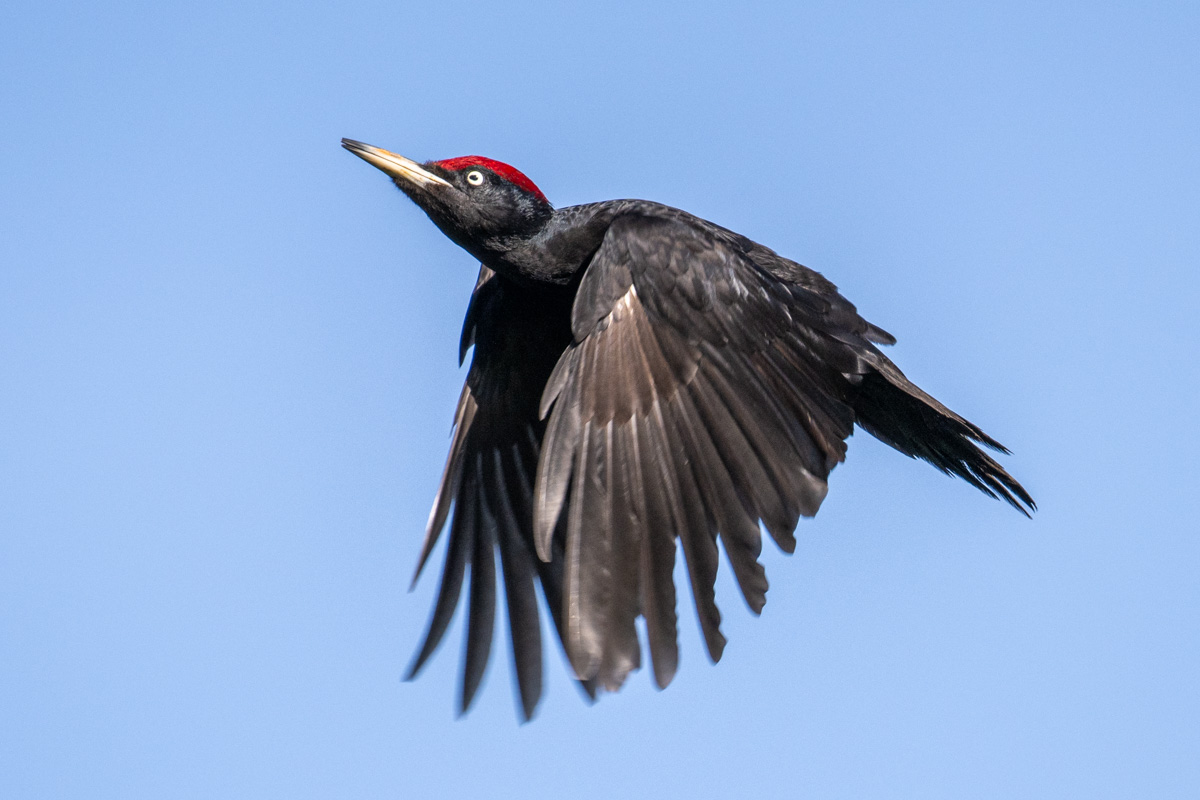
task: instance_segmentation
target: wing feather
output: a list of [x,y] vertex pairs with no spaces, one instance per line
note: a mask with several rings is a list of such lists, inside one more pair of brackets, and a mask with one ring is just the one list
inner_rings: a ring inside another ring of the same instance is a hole
[[406,680],[410,680],[416,676],[440,643],[451,620],[458,602],[464,580],[466,566],[473,548],[478,515],[477,496],[472,492],[460,497],[456,505],[449,544],[436,602],[422,646],[406,675]]
[[660,416],[658,420],[666,447],[672,453],[674,478],[673,484],[676,489],[675,510],[682,549],[687,566],[694,601],[708,652],[713,662],[720,661],[727,640],[720,631],[721,616],[715,601],[715,583],[718,564],[718,552],[716,544],[716,530],[695,481],[690,464],[677,456],[685,452],[675,429],[673,417]]
[[632,480],[642,486],[645,505],[644,539],[641,547],[639,577],[641,584],[640,591],[655,679],[658,686],[663,689],[672,681],[678,667],[676,596],[673,576],[676,550],[675,537],[676,524],[672,514],[667,488],[670,472],[654,440],[653,426],[644,417],[631,418],[630,436]]
[[412,580],[412,587],[415,585],[444,527],[454,499],[461,484],[462,460],[466,451],[465,440],[477,409],[477,405],[468,387],[464,385],[455,415],[454,432],[450,452],[428,522],[424,539]]
[[[527,719],[531,717],[542,692],[542,656],[541,634],[535,587],[534,556],[524,539],[518,536],[499,536],[499,546],[509,621],[513,660],[523,715]],[[502,476],[504,482],[489,481],[487,500],[491,508],[497,509],[502,520],[501,529],[519,532],[530,516],[528,507],[532,484],[523,475],[521,444],[517,443],[508,452],[494,451],[493,475]]]
[[469,708],[481,681],[489,659],[495,624],[496,589],[495,558],[497,522],[484,493],[482,453],[475,453],[475,479],[471,482],[476,498],[474,502],[478,509],[479,521],[474,538],[474,548],[471,563],[471,590],[462,681],[462,690],[460,711],[465,712]]
[[[576,452],[576,463],[568,512],[565,561],[566,650],[577,677],[587,679],[596,675],[603,650],[608,611],[607,594],[611,585],[608,558],[611,529],[603,515],[607,507],[602,486],[597,485],[594,465],[596,442],[591,430],[584,426]],[[589,535],[583,535],[586,521]]]

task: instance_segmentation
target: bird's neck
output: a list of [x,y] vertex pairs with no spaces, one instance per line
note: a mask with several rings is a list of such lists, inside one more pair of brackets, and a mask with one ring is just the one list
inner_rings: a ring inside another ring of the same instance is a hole
[[620,201],[607,201],[554,210],[544,226],[527,236],[517,237],[475,253],[485,265],[505,276],[522,283],[568,284],[585,267],[600,244],[612,220],[620,210]]

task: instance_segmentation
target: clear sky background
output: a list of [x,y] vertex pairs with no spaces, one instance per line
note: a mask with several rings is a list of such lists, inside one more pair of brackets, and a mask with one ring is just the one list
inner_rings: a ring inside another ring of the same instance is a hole
[[[1200,233],[1200,7],[1195,3],[590,3],[35,3],[18,0],[0,8],[0,798],[791,797],[1200,797],[1200,553],[1196,414]],[[547,653],[548,694],[533,724],[518,725],[507,643],[497,647],[475,710],[459,721],[453,712],[462,632],[458,624],[418,682],[400,681],[430,611],[436,574],[407,592],[463,373],[456,366],[457,333],[477,268],[378,172],[338,147],[343,135],[422,159],[479,153],[516,164],[558,205],[629,196],[665,201],[735,229],[827,274],[867,317],[900,338],[891,354],[910,377],[1013,449],[1004,462],[1040,502],[1034,521],[857,433],[819,517],[801,523],[795,556],[763,551],[772,587],[762,618],[752,618],[724,570],[717,588],[730,644],[719,666],[707,663],[687,593],[681,590],[682,669],[661,693],[645,670],[591,708],[580,697],[556,648]]]

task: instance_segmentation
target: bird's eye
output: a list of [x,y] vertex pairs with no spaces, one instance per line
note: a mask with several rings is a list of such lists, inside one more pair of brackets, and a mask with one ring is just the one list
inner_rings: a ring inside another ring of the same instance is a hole
[[480,186],[484,181],[483,173],[477,170],[473,170],[467,174],[467,179],[468,183],[474,186]]

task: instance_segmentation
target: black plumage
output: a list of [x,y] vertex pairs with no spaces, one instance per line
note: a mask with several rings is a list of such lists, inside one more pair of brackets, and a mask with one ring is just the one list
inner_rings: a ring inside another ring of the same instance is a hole
[[980,445],[1006,453],[996,441],[913,385],[875,345],[894,343],[891,335],[865,321],[827,279],[749,239],[677,209],[646,201],[622,199],[555,210],[529,179],[508,165],[475,156],[422,164],[345,139],[343,146],[388,173],[448,236],[483,263],[464,323],[460,357],[475,348],[458,408],[452,445],[420,555],[418,575],[448,520],[450,541],[430,627],[409,674],[414,676],[439,645],[470,573],[461,709],[469,707],[489,658],[494,627],[498,553],[522,712],[531,717],[542,692],[542,644],[535,585],[539,583],[572,667],[586,692],[616,689],[643,660],[635,620],[644,617],[650,661],[659,687],[669,684],[678,666],[676,598],[673,574],[678,539],[709,656],[718,661],[725,644],[713,592],[721,547],[750,609],[762,611],[768,584],[759,560],[762,528],[789,553],[798,519],[815,514],[826,494],[828,473],[846,456],[845,440],[857,425],[906,455],[920,458],[1029,514],[1035,507],[1031,497]]

